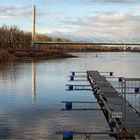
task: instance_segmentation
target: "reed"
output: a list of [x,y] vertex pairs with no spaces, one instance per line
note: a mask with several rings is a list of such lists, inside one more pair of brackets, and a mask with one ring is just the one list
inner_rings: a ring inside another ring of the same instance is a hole
[[10,57],[10,55],[6,49],[0,49],[0,61],[4,61],[9,59]]

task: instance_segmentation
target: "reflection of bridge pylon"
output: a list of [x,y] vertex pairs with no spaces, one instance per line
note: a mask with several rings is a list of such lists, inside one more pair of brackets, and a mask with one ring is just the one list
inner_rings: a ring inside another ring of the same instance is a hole
[[33,60],[32,63],[32,91],[33,103],[36,99],[36,73],[35,64]]

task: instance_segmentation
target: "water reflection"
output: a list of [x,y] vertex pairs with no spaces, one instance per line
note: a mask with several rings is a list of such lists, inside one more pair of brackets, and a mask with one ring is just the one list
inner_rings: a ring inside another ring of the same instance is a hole
[[32,94],[33,104],[35,102],[36,98],[36,69],[34,60],[32,60]]
[[[55,136],[55,132],[62,129],[72,130],[91,131],[97,130],[100,131],[108,130],[109,128],[102,113],[103,112],[95,112],[91,111],[81,112],[62,112],[59,110],[65,106],[59,102],[63,100],[77,100],[96,101],[91,91],[85,91],[73,92],[71,93],[66,91],[67,77],[70,71],[81,71],[92,70],[109,71],[113,71],[119,76],[123,75],[129,77],[140,77],[140,73],[139,58],[139,54],[125,53],[127,54],[120,53],[76,53],[80,58],[63,59],[59,60],[58,59],[38,62],[31,61],[21,62],[1,63],[0,66],[0,139],[32,139],[36,140],[40,139],[45,140],[62,140],[62,137]],[[93,108],[93,106],[89,106],[89,108]],[[98,54],[98,57],[94,57]],[[81,105],[79,108],[84,106]],[[101,138],[96,138],[98,140]],[[81,139],[81,137],[77,139]]]

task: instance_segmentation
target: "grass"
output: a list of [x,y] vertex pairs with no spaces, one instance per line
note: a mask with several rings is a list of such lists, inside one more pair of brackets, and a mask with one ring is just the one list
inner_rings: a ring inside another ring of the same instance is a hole
[[4,49],[0,49],[0,61],[6,61],[12,58],[12,55],[8,53],[8,50]]
[[34,54],[32,50],[33,49],[12,49],[8,50],[10,49],[6,49],[2,48],[4,49],[0,49],[0,61],[18,60],[29,59],[49,59],[60,58],[64,58],[73,57],[73,56],[69,54],[59,50],[48,50],[36,49]]

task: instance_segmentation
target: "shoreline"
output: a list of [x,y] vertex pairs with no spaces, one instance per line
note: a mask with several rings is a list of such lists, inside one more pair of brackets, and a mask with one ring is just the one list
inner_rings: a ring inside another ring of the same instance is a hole
[[69,53],[74,53],[78,52],[82,53],[87,52],[125,52],[140,53],[140,51],[138,50],[123,50],[125,51],[119,50],[74,50],[70,51],[54,50],[47,50],[43,51],[37,50],[33,52],[33,50],[31,49],[21,49],[23,50],[19,49],[14,50],[12,49],[8,49],[0,48],[0,62],[4,61],[19,60],[33,60],[31,59],[38,60],[46,60],[55,59],[59,59],[70,58],[77,57],[79,56],[75,56]]
[[12,50],[4,49],[0,49],[0,62],[4,61],[8,61],[15,60],[15,61],[19,60],[23,61],[21,60],[33,60],[31,59],[38,60],[43,60],[56,59],[60,59],[67,58],[78,57],[71,54],[68,52],[64,52],[56,50],[50,51],[48,50],[44,52],[42,51],[37,51],[33,52],[30,48],[30,50],[25,49],[24,51],[22,50],[23,51],[19,50]]

